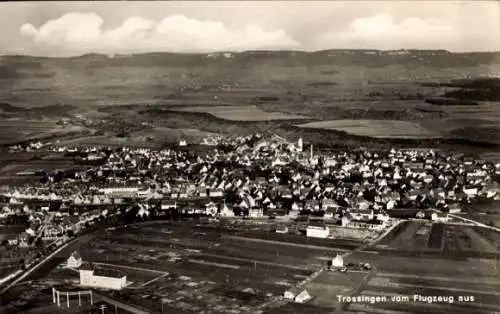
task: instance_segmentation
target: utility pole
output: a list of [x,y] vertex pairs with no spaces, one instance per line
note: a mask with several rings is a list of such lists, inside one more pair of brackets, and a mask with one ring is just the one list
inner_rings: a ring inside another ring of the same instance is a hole
[[106,309],[106,305],[102,304],[103,305],[100,305],[99,309],[100,309],[102,314],[106,313],[103,311]]

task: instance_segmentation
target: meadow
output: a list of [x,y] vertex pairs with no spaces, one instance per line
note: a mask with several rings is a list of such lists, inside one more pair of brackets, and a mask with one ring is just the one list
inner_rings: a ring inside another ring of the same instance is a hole
[[193,107],[174,109],[175,111],[186,112],[195,112],[208,113],[214,115],[215,117],[232,121],[264,121],[287,120],[292,120],[307,119],[307,117],[299,115],[280,113],[282,112],[269,112],[261,110],[259,107],[255,106],[193,106]]
[[300,125],[298,126],[305,128],[319,128],[330,129],[347,132],[347,133],[360,136],[365,136],[379,138],[427,138],[438,137],[440,136],[424,128],[417,123],[405,121],[391,120],[360,120],[336,120],[313,122]]
[[[391,122],[370,122],[369,127],[343,124],[339,127],[358,134],[396,139],[407,136],[420,139],[425,136],[463,139],[500,144],[498,122],[500,115],[499,103],[488,94],[488,99],[473,99],[479,105],[463,106],[438,106],[426,103],[426,99],[433,99],[445,96],[463,98],[479,96],[483,93],[452,93],[461,88],[476,88],[478,84],[453,83],[456,79],[483,77],[500,70],[499,54],[457,54],[445,52],[413,51],[409,55],[394,56],[381,53],[370,55],[362,51],[324,51],[315,53],[289,52],[249,52],[237,54],[228,59],[222,56],[159,54],[149,54],[115,58],[98,55],[92,55],[63,59],[51,58],[43,59],[16,57],[1,57],[8,73],[18,72],[23,75],[0,75],[0,101],[24,108],[40,108],[56,104],[70,105],[76,109],[69,114],[86,114],[93,119],[103,119],[102,109],[114,109],[104,118],[111,122],[134,124],[154,119],[156,126],[173,129],[197,129],[201,131],[229,134],[254,133],[262,129],[282,130],[294,120],[324,121],[328,125],[333,124],[328,120],[387,120]],[[351,142],[358,145],[365,139],[337,138],[330,133],[324,136],[324,142]],[[3,138],[27,138],[19,128],[12,128],[1,134]],[[300,130],[287,131],[312,141],[316,135],[304,128]],[[166,114],[140,113],[145,106],[167,109]],[[416,123],[412,125],[395,123],[391,120]],[[28,66],[36,62],[36,67]],[[133,136],[127,139],[134,142]]]

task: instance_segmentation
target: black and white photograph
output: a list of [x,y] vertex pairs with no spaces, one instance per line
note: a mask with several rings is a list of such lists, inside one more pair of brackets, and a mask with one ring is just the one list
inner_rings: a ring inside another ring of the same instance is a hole
[[403,314],[500,314],[500,39],[500,1],[305,1],[227,1],[0,1],[0,314],[312,314],[335,313]]

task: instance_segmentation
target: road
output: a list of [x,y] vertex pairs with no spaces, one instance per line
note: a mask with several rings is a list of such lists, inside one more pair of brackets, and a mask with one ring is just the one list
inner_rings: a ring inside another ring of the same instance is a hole
[[3,294],[16,285],[25,280],[30,280],[29,276],[36,279],[44,277],[45,273],[49,272],[58,265],[52,265],[49,263],[59,257],[67,258],[76,247],[90,240],[94,235],[90,234],[85,234],[69,241],[57,249],[42,260],[28,269],[20,276],[13,281],[0,291],[0,294]]
[[[500,232],[500,228],[498,228],[488,225],[484,224],[474,220],[463,217],[457,215],[451,214],[448,213],[448,216],[452,218],[464,221],[467,223],[471,223],[477,226],[493,230],[497,232]],[[434,212],[439,213],[444,213],[444,212],[437,209],[432,209]]]

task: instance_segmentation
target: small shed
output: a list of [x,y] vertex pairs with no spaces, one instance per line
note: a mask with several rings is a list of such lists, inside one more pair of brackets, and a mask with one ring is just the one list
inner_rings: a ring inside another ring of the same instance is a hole
[[67,267],[72,268],[79,268],[82,264],[82,258],[78,252],[76,251],[75,250],[67,260]]

